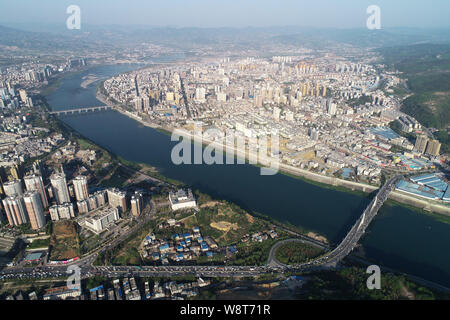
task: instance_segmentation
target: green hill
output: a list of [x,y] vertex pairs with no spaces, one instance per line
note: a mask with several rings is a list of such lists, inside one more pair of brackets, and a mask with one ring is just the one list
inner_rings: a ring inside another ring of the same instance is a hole
[[443,145],[442,151],[448,153],[450,149],[448,134],[447,129],[450,125],[450,44],[422,44],[418,45],[384,48],[378,51],[383,55],[385,64],[394,69],[402,72],[402,77],[407,79],[407,84],[413,95],[403,101],[402,111],[414,117],[422,124],[430,128],[435,128],[440,130],[436,135]]

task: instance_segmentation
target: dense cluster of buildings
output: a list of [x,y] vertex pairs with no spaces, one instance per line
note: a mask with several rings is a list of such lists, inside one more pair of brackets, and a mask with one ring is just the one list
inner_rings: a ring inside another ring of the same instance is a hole
[[20,111],[16,113],[8,113],[0,118],[0,166],[7,168],[13,168],[18,166],[29,158],[34,158],[49,152],[53,150],[56,146],[64,141],[63,135],[56,133],[50,134],[46,128],[33,127],[29,122],[30,115]]
[[[199,227],[193,227],[192,231],[188,231],[182,234],[174,233],[170,239],[157,239],[153,233],[147,236],[143,241],[141,254],[144,259],[150,259],[153,261],[159,261],[164,264],[168,264],[169,261],[176,262],[192,260],[196,260],[201,254],[211,258],[219,248],[216,242],[212,238],[208,236],[204,238],[201,234]],[[167,223],[169,227],[173,227],[177,224],[174,219],[169,219]],[[159,228],[163,228],[162,224]]]
[[427,154],[431,156],[438,156],[440,151],[441,145],[441,144],[438,140],[430,139],[425,135],[419,135],[416,140],[415,146],[415,150],[416,150],[422,154],[426,153]]
[[[190,230],[186,230],[182,233],[173,233],[170,238],[157,238],[153,232],[146,236],[140,245],[142,259],[160,263],[164,265],[174,262],[195,261],[201,256],[211,258],[215,255],[221,253],[225,253],[227,257],[231,257],[237,253],[236,245],[231,245],[227,247],[222,247],[210,236],[203,236],[199,227],[195,226]],[[262,242],[269,239],[275,239],[279,237],[278,233],[274,230],[267,230],[244,235],[239,241],[243,243],[254,242]],[[173,219],[169,219],[165,222],[161,223],[158,227],[160,229],[169,229],[182,227],[182,223]]]
[[[84,214],[88,214],[83,221],[82,225],[96,234],[101,233],[115,222],[120,219],[120,215],[126,213],[129,207],[126,192],[120,190],[116,188],[111,188],[104,190],[98,190],[93,193],[89,193],[88,178],[82,175],[78,175],[72,179],[73,192],[76,205],[76,211],[70,196],[67,181],[64,173],[55,173],[50,177],[51,185],[50,191],[55,199],[56,203],[49,208],[50,216],[53,221],[57,221],[63,219],[70,219],[75,217],[75,211],[79,215]],[[143,211],[142,205],[133,211],[133,215],[139,216]]]
[[3,189],[6,197],[2,202],[8,221],[11,226],[18,226],[26,223],[30,223],[32,229],[37,230],[42,228],[46,224],[44,213],[45,205],[48,203],[41,175],[29,175],[24,178],[26,186],[26,191],[23,190],[22,180],[16,179],[3,183]]
[[[210,285],[211,281],[200,278],[196,281],[188,282],[181,282],[171,281],[163,282],[155,281],[151,287],[149,281],[143,282],[143,288],[139,288],[134,277],[126,277],[122,279],[114,279],[108,288],[103,284],[93,288],[89,288],[87,292],[83,292],[80,287],[75,287],[71,288],[67,286],[60,286],[47,289],[40,298],[34,291],[28,294],[28,300],[124,300],[148,300],[165,299],[182,300],[191,297],[198,296],[200,288],[204,288]],[[20,292],[14,296],[10,295],[6,297],[6,300],[25,300],[23,293]]]
[[390,88],[400,83],[400,79],[390,73],[379,74],[368,62],[354,63],[341,57],[303,55],[286,57],[231,59],[227,58],[217,61],[193,62],[169,67],[145,69],[117,76],[105,81],[104,88],[111,99],[132,109],[136,116],[148,121],[171,128],[183,128],[191,131],[196,126],[202,128],[202,138],[208,141],[219,141],[225,145],[224,134],[231,131],[235,140],[242,139],[246,141],[276,134],[281,138],[278,152],[268,154],[291,166],[311,170],[327,175],[333,175],[350,170],[346,178],[379,183],[381,175],[381,168],[388,167],[400,170],[415,170],[407,162],[416,159],[439,163],[439,147],[435,141],[430,141],[424,150],[418,150],[405,138],[389,131],[388,125],[397,119],[405,132],[419,132],[422,128],[416,120],[400,111],[400,102],[395,96],[387,94]]
[[[27,175],[22,179],[13,179],[3,183],[2,188],[5,197],[2,202],[4,210],[10,226],[18,226],[23,224],[30,223],[32,229],[39,230],[45,226],[47,214],[52,221],[56,221],[74,218],[79,215],[88,214],[87,218],[83,220],[85,227],[97,234],[104,230],[114,222],[120,219],[120,214],[126,213],[129,208],[126,192],[120,190],[116,188],[111,188],[104,190],[98,190],[92,193],[89,192],[88,177],[83,175],[77,175],[70,182],[70,188],[64,171],[55,171],[49,178],[49,183],[46,187],[40,170],[37,166],[35,171]],[[143,195],[137,191],[131,198],[132,215],[137,216],[141,215],[143,208]],[[26,189],[22,188],[24,183]]]

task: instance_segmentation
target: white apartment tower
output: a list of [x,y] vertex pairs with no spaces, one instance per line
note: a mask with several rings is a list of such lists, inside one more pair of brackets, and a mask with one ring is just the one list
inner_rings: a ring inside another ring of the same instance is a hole
[[8,220],[9,224],[12,226],[17,226],[22,224],[28,222],[28,219],[24,202],[22,196],[15,195],[8,197],[3,200],[3,204]]
[[20,180],[14,179],[14,180],[6,182],[3,184],[3,188],[6,196],[9,197],[17,195],[23,195],[23,190],[22,185]]
[[78,201],[87,199],[89,197],[88,186],[88,178],[85,176],[77,176],[77,177],[73,179],[73,183],[76,200]]
[[28,215],[31,226],[34,231],[40,229],[45,226],[45,221],[44,212],[41,200],[40,194],[36,191],[28,191],[23,197],[25,205]]
[[24,180],[27,191],[37,191],[40,195],[41,200],[43,207],[44,208],[48,207],[48,199],[46,191],[43,182],[42,178],[40,175],[32,174],[34,175],[29,175],[25,177],[24,176]]
[[67,185],[66,178],[64,173],[54,173],[50,178],[50,180],[52,187],[53,196],[56,200],[57,204],[61,204],[65,203],[70,202],[70,198]]

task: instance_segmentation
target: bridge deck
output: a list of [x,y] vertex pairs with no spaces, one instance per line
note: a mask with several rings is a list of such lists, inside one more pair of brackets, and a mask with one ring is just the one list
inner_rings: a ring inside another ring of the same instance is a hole
[[92,107],[76,108],[62,110],[52,111],[49,113],[52,114],[58,115],[63,114],[69,114],[84,113],[98,111],[107,110],[111,109],[111,106],[96,106]]
[[365,232],[365,231],[394,188],[399,176],[391,179],[384,184],[379,190],[375,196],[355,223],[342,241],[334,250],[319,258],[310,262],[294,266],[293,269],[307,269],[328,266],[334,266],[351,252],[356,246],[359,240]]

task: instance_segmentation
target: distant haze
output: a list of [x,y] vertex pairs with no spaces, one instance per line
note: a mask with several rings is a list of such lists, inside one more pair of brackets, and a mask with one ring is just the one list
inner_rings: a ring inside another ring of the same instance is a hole
[[64,28],[67,17],[66,9],[70,4],[78,5],[81,9],[81,22],[90,25],[141,25],[187,27],[240,27],[303,26],[325,28],[362,28],[366,26],[366,8],[370,5],[378,5],[381,9],[381,19],[382,27],[395,27],[438,28],[450,26],[450,0],[307,0],[158,0],[55,0],[19,0],[9,1],[3,0],[0,4],[0,24],[9,25],[60,25]]

